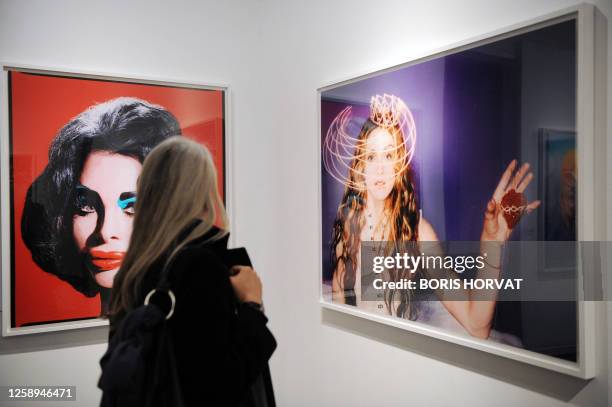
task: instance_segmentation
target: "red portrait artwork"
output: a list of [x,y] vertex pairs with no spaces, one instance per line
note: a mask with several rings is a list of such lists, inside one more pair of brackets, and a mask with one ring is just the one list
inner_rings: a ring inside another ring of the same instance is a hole
[[96,318],[102,315],[109,300],[113,280],[128,247],[136,198],[136,183],[146,155],[158,144],[171,136],[184,136],[199,141],[211,151],[217,169],[220,194],[225,196],[225,90],[157,83],[139,83],[122,80],[8,70],[10,213],[10,266],[11,328],[39,326],[53,323]]

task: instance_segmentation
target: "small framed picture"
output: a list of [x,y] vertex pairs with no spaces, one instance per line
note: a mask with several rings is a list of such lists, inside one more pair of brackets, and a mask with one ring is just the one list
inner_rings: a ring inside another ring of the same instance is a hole
[[[576,163],[576,131],[568,131],[548,129],[539,129],[539,156],[538,195],[542,197],[542,206],[538,214],[538,241],[576,241],[576,188],[577,184]],[[542,250],[541,273],[560,272],[571,273],[576,271],[576,252],[569,252]]]

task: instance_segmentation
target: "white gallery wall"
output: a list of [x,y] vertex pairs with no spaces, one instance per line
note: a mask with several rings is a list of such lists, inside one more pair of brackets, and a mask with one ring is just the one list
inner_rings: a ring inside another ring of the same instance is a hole
[[[396,405],[607,406],[612,398],[612,304],[601,307],[596,332],[600,354],[597,378],[588,382],[323,309],[318,304],[319,288],[317,166],[317,87],[402,62],[437,49],[578,3],[560,0],[377,1],[289,1],[285,0],[173,1],[111,1],[105,2],[0,0],[0,61],[12,63],[131,76],[143,76],[230,85],[230,139],[233,152],[232,175],[233,229],[236,245],[246,245],[263,280],[266,306],[279,346],[271,364],[278,406],[392,406]],[[105,349],[106,329],[95,329],[0,339],[0,385],[77,385],[77,405],[94,406],[100,398],[96,383],[99,374],[98,361]],[[612,123],[608,117],[607,128],[608,214],[612,214]],[[608,83],[612,83],[612,35],[608,34]],[[611,1],[594,1],[609,19],[612,14]],[[612,239],[612,216],[606,216],[608,240]],[[205,330],[206,310],[202,310],[202,320],[193,322]],[[202,373],[211,373],[210,366],[202,366]]]

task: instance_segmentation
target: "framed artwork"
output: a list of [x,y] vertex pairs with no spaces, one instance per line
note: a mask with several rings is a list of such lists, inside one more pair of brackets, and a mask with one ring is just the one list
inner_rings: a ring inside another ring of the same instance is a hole
[[[576,133],[572,131],[563,131],[543,128],[539,130],[539,162],[541,166],[538,179],[538,196],[543,197],[543,204],[541,209],[538,213],[538,241],[576,241]],[[575,268],[576,259],[574,253],[559,253],[555,251],[543,251],[541,271],[545,273],[556,272],[572,272]]]
[[7,336],[101,325],[108,323],[102,317],[107,308],[114,275],[120,267],[131,233],[136,184],[145,157],[156,145],[173,136],[189,137],[205,145],[211,152],[217,169],[220,193],[227,205],[227,87],[145,79],[116,77],[5,65],[2,71],[2,275],[3,335]]
[[[593,109],[596,91],[593,73],[595,8],[583,4],[484,36],[396,66],[319,88],[320,255],[320,298],[321,306],[582,378],[594,377],[595,345],[587,333],[593,326],[594,304],[578,296],[581,266],[575,259],[580,242],[602,239],[596,225],[591,192],[605,185],[596,170],[606,162],[593,151],[604,135],[587,109]],[[551,281],[538,279],[543,266],[572,271]],[[575,255],[545,263],[534,261],[544,252],[552,258],[561,251]],[[544,123],[567,131],[542,130]]]

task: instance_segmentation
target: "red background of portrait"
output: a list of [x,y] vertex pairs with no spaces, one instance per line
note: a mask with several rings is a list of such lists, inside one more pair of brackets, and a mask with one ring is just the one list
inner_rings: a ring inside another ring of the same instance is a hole
[[11,76],[10,112],[13,162],[12,183],[13,200],[12,205],[14,269],[14,319],[11,325],[17,327],[27,324],[34,325],[40,323],[97,317],[100,313],[100,296],[88,298],[55,276],[43,271],[33,262],[30,252],[23,242],[20,225],[27,190],[35,178],[41,174],[47,163],[49,145],[59,130],[70,120],[90,106],[121,96],[136,97],[164,107],[178,119],[184,135],[200,142],[208,147],[214,159],[219,179],[219,190],[223,197],[224,173],[224,120],[223,93],[219,90],[205,90],[65,77],[38,75],[12,71]]

